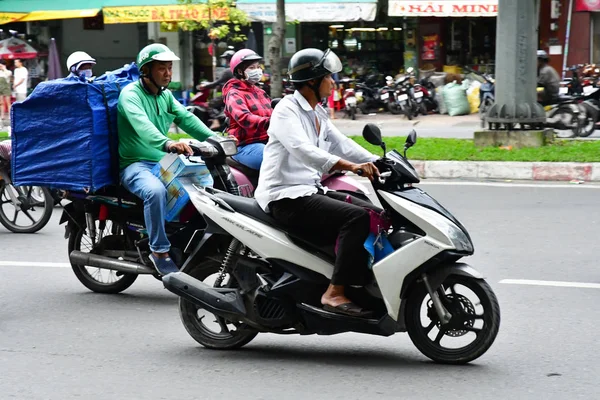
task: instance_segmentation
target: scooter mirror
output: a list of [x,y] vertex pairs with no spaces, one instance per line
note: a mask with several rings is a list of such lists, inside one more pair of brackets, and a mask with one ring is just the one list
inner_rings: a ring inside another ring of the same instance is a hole
[[409,134],[406,140],[405,144],[405,148],[407,149],[411,147],[416,143],[417,139],[417,134],[415,130],[412,130]]
[[372,145],[381,146],[382,142],[382,135],[380,129],[375,125],[371,123],[364,126],[363,132],[363,136],[366,141]]

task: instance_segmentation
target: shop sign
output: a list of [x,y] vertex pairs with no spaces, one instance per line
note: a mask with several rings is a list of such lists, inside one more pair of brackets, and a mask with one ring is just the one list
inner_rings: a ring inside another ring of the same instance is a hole
[[600,0],[576,0],[575,10],[578,11],[600,11]]
[[470,0],[458,1],[442,0],[436,1],[414,0],[389,0],[388,16],[424,16],[447,17],[460,17],[497,16],[498,12],[498,0]]
[[205,4],[199,5],[182,5],[164,6],[142,7],[103,7],[104,22],[108,24],[150,22],[175,22],[189,20],[227,20],[229,15],[229,11],[227,7],[214,7],[211,9]]
[[436,34],[433,35],[423,36],[422,40],[423,44],[421,58],[423,60],[430,61],[435,60],[439,57],[437,57],[439,45],[439,36]]
[[[286,3],[285,7],[286,21],[313,22],[346,22],[363,20],[364,21],[374,21],[376,15],[377,3],[372,2],[358,3]],[[237,3],[237,8],[247,13],[250,18],[255,21],[266,22],[276,22],[276,4],[274,3]]]

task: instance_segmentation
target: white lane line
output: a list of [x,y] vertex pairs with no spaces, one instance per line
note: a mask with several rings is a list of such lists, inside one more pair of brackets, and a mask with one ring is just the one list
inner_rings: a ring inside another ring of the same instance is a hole
[[0,261],[0,267],[42,267],[65,268],[70,268],[72,264],[68,263],[46,262],[11,261],[10,261]]
[[600,283],[587,283],[575,282],[553,281],[532,280],[520,279],[505,279],[498,282],[504,284],[528,285],[541,286],[563,287],[586,288],[596,289],[600,289]]

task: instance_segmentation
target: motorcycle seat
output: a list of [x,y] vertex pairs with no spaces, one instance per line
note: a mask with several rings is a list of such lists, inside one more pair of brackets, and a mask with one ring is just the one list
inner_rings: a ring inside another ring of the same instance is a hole
[[245,175],[250,181],[255,188],[258,186],[259,171],[248,167],[238,162],[231,157],[227,157],[226,162],[229,166],[236,169]]
[[118,198],[119,194],[123,202],[133,203],[140,207],[143,207],[143,200],[138,197],[120,185],[112,185],[103,188],[93,193],[93,195],[102,196],[113,197]]
[[237,212],[262,222],[270,226],[287,233],[290,238],[299,246],[311,251],[316,251],[317,255],[333,263],[335,259],[334,245],[321,245],[311,242],[310,238],[307,238],[305,234],[291,230],[277,221],[271,216],[263,211],[255,199],[241,196],[236,196],[225,192],[216,194],[219,199],[224,201]]

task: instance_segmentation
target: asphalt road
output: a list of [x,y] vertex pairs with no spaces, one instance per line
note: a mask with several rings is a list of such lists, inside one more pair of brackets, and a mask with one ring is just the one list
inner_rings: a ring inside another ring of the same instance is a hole
[[[303,337],[262,334],[242,350],[225,352],[211,351],[201,347],[188,336],[177,315],[176,299],[155,278],[142,277],[122,295],[97,295],[86,290],[63,264],[68,260],[62,227],[57,226],[58,213],[45,229],[34,235],[14,235],[0,227],[0,399],[375,399],[551,399],[600,398],[597,325],[600,318],[600,311],[594,308],[600,298],[600,275],[596,253],[600,231],[599,188],[587,185],[476,186],[472,185],[426,184],[421,185],[452,211],[471,232],[477,253],[467,261],[484,273],[499,299],[502,313],[500,332],[490,351],[470,365],[460,367],[435,365],[419,353],[404,333],[385,338],[354,334]],[[552,286],[499,283],[507,279],[557,281]],[[597,285],[588,287],[564,287],[564,281]]]

